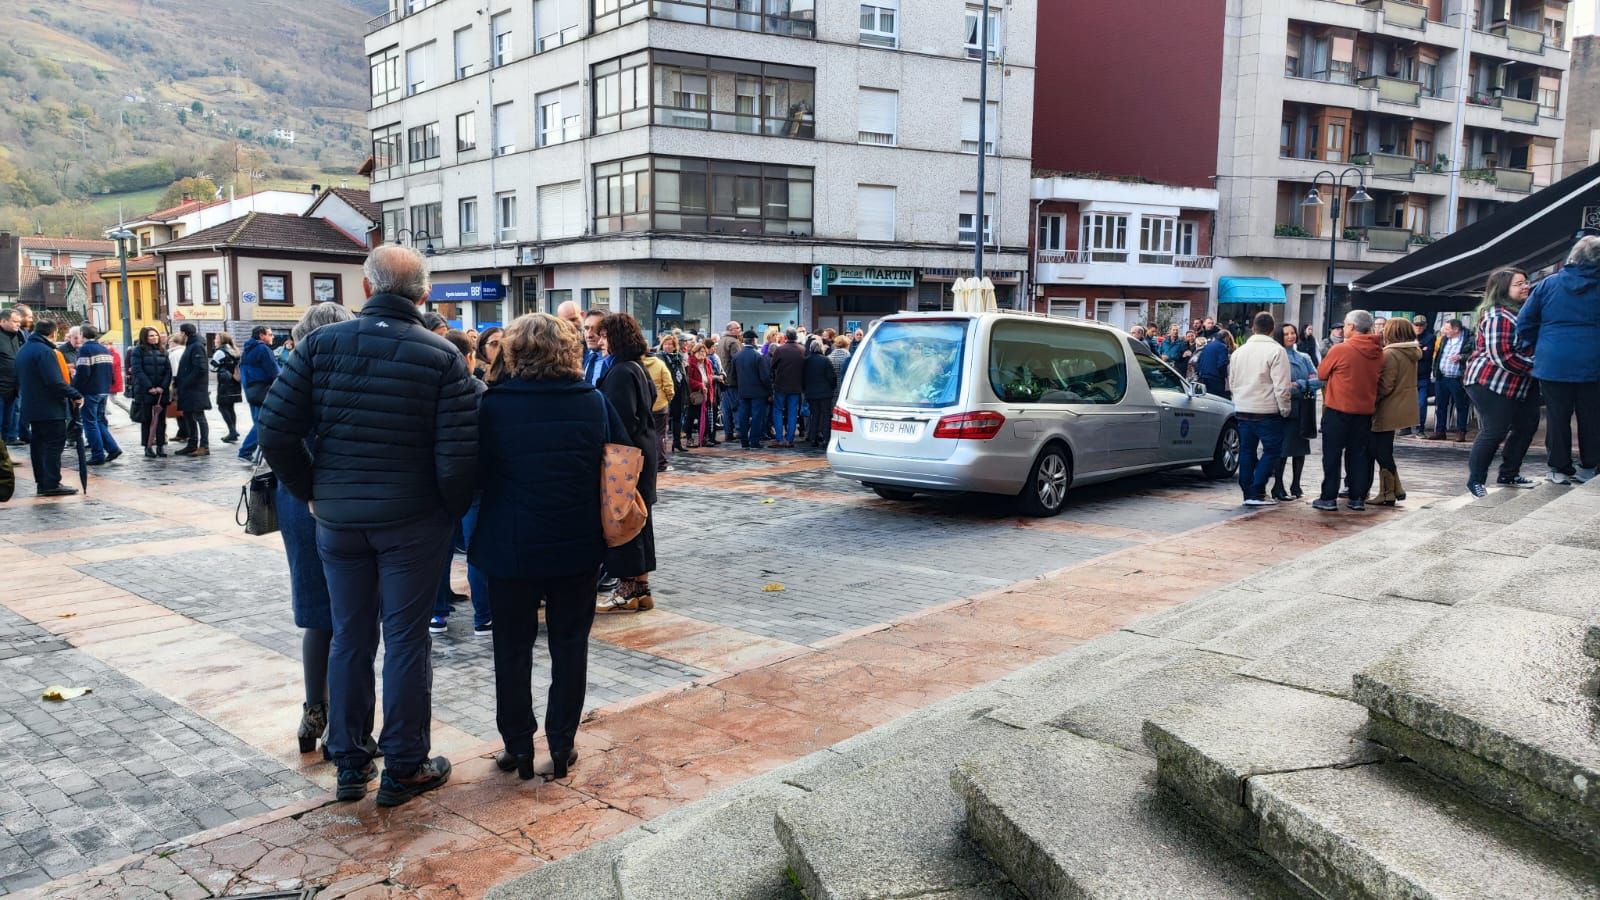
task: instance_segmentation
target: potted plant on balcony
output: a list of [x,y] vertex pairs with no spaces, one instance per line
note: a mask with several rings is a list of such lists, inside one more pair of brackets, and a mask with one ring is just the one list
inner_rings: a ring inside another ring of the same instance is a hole
[[1447,155],[1441,153],[1436,156],[1435,161],[1432,166],[1432,172],[1435,174],[1441,174],[1449,169],[1450,161]]
[[1342,237],[1345,241],[1358,241],[1362,240],[1361,229],[1354,227],[1347,227],[1343,229]]
[[1308,230],[1298,225],[1279,224],[1275,226],[1274,233],[1275,237],[1294,238],[1310,238],[1312,236]]

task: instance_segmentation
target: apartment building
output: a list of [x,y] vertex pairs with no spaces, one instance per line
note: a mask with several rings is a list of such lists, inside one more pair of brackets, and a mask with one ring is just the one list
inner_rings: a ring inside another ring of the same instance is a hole
[[1564,153],[1564,174],[1573,174],[1586,166],[1600,161],[1600,36],[1590,34],[1572,38],[1571,49],[1572,54]]
[[[498,321],[568,301],[633,313],[650,334],[673,327],[715,332],[730,318],[748,326],[854,327],[899,310],[949,307],[951,283],[972,268],[974,244],[981,239],[1003,303],[1014,303],[1027,269],[1034,50],[1035,0],[996,2],[985,24],[980,5],[957,0],[507,0],[396,0],[393,9],[370,24],[366,44],[372,72],[373,200],[381,206],[385,238],[411,243],[429,254],[442,312],[469,325]],[[987,174],[984,219],[976,218],[980,115],[986,117]],[[982,27],[991,37],[988,108],[978,103]]]

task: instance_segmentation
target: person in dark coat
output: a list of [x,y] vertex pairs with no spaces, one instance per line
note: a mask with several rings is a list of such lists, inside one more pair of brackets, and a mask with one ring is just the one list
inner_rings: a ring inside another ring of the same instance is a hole
[[757,335],[752,329],[743,333],[743,347],[733,359],[733,370],[736,381],[732,390],[737,392],[739,399],[737,430],[742,449],[762,449],[761,439],[766,427],[768,399],[771,395],[772,383],[771,369],[767,359],[755,346]]
[[51,339],[57,326],[53,321],[40,319],[16,359],[16,370],[22,401],[22,418],[33,430],[29,448],[38,496],[63,496],[75,494],[77,490],[62,484],[61,456],[65,446],[68,422],[73,410],[82,405],[82,395],[67,381],[59,353]]
[[196,325],[186,322],[179,327],[185,338],[184,351],[175,375],[175,392],[179,410],[190,424],[187,446],[175,452],[177,456],[209,456],[209,422],[206,413],[211,407],[209,384],[210,380],[210,368],[205,340],[198,335]]
[[252,416],[252,426],[238,452],[240,459],[249,460],[254,455],[258,440],[258,427],[263,405],[273,382],[279,376],[279,367],[272,347],[273,331],[269,326],[260,325],[253,327],[251,339],[243,345],[239,369],[241,387]]
[[781,343],[773,344],[768,357],[771,367],[772,388],[775,405],[774,417],[775,439],[774,447],[794,447],[801,398],[804,392],[805,350],[797,343],[798,335],[794,329],[789,329],[784,335]]
[[235,408],[238,402],[244,398],[239,378],[241,355],[230,335],[225,332],[218,335],[218,345],[211,357],[210,364],[216,376],[216,402],[221,415],[229,431],[221,440],[225,443],[233,443],[239,440]]
[[[1561,270],[1541,281],[1517,314],[1515,338],[1519,346],[1530,350],[1534,361],[1533,376],[1537,380],[1547,409],[1546,442],[1549,471],[1546,478],[1555,484],[1584,483],[1600,475],[1600,236],[1585,236],[1576,243]],[[1576,416],[1579,463],[1574,468],[1572,454],[1572,419]]]
[[[494,487],[482,494],[477,525],[470,538],[469,563],[487,577],[492,617],[497,726],[505,746],[496,763],[526,779],[533,777],[533,737],[538,728],[532,701],[532,665],[542,603],[552,665],[545,728],[552,759],[549,778],[562,778],[576,758],[574,742],[585,699],[588,641],[595,614],[593,578],[608,554],[601,526],[600,491],[603,444],[630,431],[614,408],[583,376],[583,339],[571,324],[544,313],[518,317],[502,332],[500,376],[479,401],[479,468],[481,480]],[[627,379],[626,364],[610,378]]]
[[1230,396],[1228,388],[1231,333],[1218,330],[1215,337],[1211,337],[1197,355],[1195,364],[1197,380],[1204,384],[1208,393],[1226,398]]
[[656,392],[652,381],[640,362],[647,348],[637,321],[625,313],[607,314],[599,326],[601,349],[611,361],[597,386],[623,425],[623,433],[610,435],[609,442],[633,445],[644,453],[644,462],[637,489],[650,512],[641,534],[623,546],[608,549],[604,571],[620,580],[611,596],[599,602],[595,611],[602,613],[649,610],[655,606],[648,578],[656,567],[653,521],[660,448],[652,413]]
[[810,413],[808,441],[811,448],[819,448],[827,441],[830,430],[833,402],[836,395],[838,381],[835,367],[824,351],[824,346],[821,338],[813,338],[806,352],[803,373],[803,390]]
[[80,327],[83,341],[78,349],[73,369],[73,385],[85,397],[80,417],[90,457],[86,465],[99,466],[116,460],[122,453],[110,430],[105,408],[114,388],[117,366],[108,347],[99,342],[100,332],[91,324]]
[[21,329],[21,315],[14,309],[0,309],[0,432],[6,444],[18,447],[24,443],[19,437],[20,423],[20,412],[16,403],[18,396],[16,372],[16,356],[27,338]]
[[8,501],[13,497],[15,486],[15,479],[13,465],[8,448],[4,442],[0,440],[0,502]]
[[674,390],[669,403],[669,426],[672,440],[671,450],[684,453],[682,438],[685,431],[685,410],[689,393],[687,363],[687,354],[676,335],[669,334],[662,337],[659,342],[660,350],[656,355],[666,366],[670,374]]
[[172,369],[168,353],[161,347],[161,334],[156,328],[147,326],[140,330],[138,344],[130,350],[128,361],[129,374],[133,387],[134,419],[145,419],[142,441],[145,457],[150,458],[166,456],[165,410],[171,399]]
[[469,506],[476,486],[476,398],[464,358],[446,340],[424,328],[419,307],[428,297],[427,269],[422,255],[410,248],[384,244],[370,253],[365,265],[366,301],[355,320],[324,326],[302,341],[267,394],[259,425],[261,451],[284,487],[308,504],[317,524],[317,543],[329,589],[334,634],[330,654],[328,745],[338,769],[336,798],[348,801],[362,799],[376,773],[364,740],[374,707],[372,664],[381,625],[384,650],[383,729],[379,741],[386,763],[376,801],[392,807],[447,782],[451,767],[446,757],[431,757],[431,641],[427,628],[441,573],[450,556],[456,523]]

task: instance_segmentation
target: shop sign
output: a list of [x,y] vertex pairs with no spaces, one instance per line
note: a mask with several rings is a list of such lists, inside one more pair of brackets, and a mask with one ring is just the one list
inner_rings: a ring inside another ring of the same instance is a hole
[[485,282],[433,284],[429,299],[434,302],[493,301],[505,299],[505,286],[499,281],[483,281]]
[[177,322],[190,321],[221,321],[227,319],[227,311],[225,306],[219,305],[211,306],[175,306],[172,310],[172,319]]
[[814,296],[826,296],[830,288],[838,286],[857,287],[882,287],[908,289],[915,286],[915,275],[912,269],[897,268],[820,266],[814,266],[811,275],[811,291]]

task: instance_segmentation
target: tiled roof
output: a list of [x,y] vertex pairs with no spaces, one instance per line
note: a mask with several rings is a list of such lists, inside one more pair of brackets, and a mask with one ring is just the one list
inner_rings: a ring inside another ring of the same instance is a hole
[[382,213],[381,206],[371,200],[369,191],[341,187],[330,189],[330,192],[339,197],[374,224],[382,221]]
[[226,202],[222,200],[201,201],[197,200],[191,200],[170,208],[153,213],[146,217],[146,221],[159,222],[165,222],[199,210],[216,203]]
[[224,246],[234,249],[256,249],[348,254],[354,256],[364,256],[367,250],[334,226],[321,219],[290,215],[253,212],[234,220],[206,229],[154,248],[157,254]]
[[38,236],[26,236],[21,239],[21,249],[48,250],[75,252],[98,253],[105,255],[116,254],[116,242],[105,240],[92,240],[73,238]]

